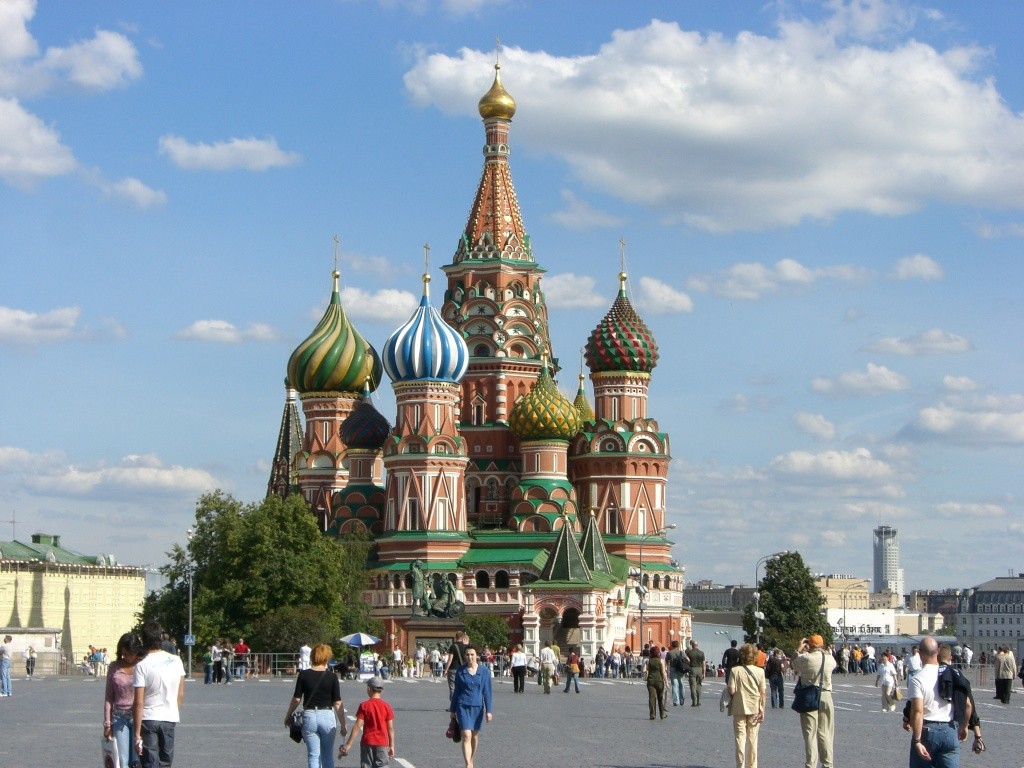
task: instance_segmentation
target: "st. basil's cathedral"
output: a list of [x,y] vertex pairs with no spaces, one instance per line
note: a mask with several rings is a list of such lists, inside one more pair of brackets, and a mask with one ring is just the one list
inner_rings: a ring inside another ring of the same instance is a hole
[[[564,648],[575,646],[590,660],[599,648],[664,644],[690,636],[690,618],[682,607],[684,570],[672,561],[665,511],[670,438],[647,413],[647,392],[659,356],[656,341],[628,298],[625,268],[619,275],[618,297],[588,337],[584,353],[594,394],[591,407],[581,370],[575,401],[559,391],[539,267],[522,219],[509,167],[509,129],[517,104],[502,85],[497,64],[493,85],[478,103],[486,134],[484,171],[451,263],[442,268],[447,280],[440,312],[430,304],[430,274],[424,274],[420,307],[377,351],[346,317],[335,269],[330,303],[321,321],[288,359],[286,403],[267,494],[302,493],[326,535],[368,531],[374,543],[364,598],[388,629],[388,642],[406,650],[434,640],[430,622],[414,617],[410,564],[419,560],[429,583],[451,582],[469,614],[495,613],[509,620],[512,640],[535,654],[547,639]],[[369,398],[387,372],[398,404],[393,427]],[[301,425],[295,397],[300,400],[305,426]]]

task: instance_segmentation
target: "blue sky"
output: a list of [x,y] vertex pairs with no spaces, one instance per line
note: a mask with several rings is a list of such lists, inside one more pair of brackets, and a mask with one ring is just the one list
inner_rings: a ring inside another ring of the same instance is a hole
[[[490,83],[496,36],[501,36],[502,80],[519,105],[511,131],[513,173],[526,225],[542,267],[563,391],[575,391],[579,349],[615,297],[620,238],[624,237],[632,296],[661,344],[649,410],[673,439],[668,512],[688,578],[750,583],[759,556],[798,548],[813,571],[871,576],[871,529],[881,522],[899,528],[908,589],[968,586],[1024,567],[1022,452],[1024,444],[1024,210],[1024,5],[1019,3],[753,2],[605,3],[473,0],[163,3],[0,0],[0,496],[0,520],[16,515],[18,539],[43,529],[84,553],[113,553],[121,562],[156,563],[190,524],[197,495],[219,486],[248,501],[263,497],[280,416],[287,356],[314,326],[327,301],[337,232],[345,307],[376,348],[416,307],[423,242],[430,242],[435,282],[454,252],[480,173],[484,136],[475,105]],[[375,398],[389,416],[394,403],[386,384]]]

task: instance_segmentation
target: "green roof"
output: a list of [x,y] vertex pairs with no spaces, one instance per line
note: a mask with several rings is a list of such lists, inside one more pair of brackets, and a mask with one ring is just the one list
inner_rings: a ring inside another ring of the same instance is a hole
[[473,547],[459,560],[462,565],[467,566],[489,564],[516,564],[533,565],[539,570],[543,567],[548,555],[547,547],[527,547],[479,548]]
[[59,543],[60,537],[44,534],[34,534],[32,543],[27,543],[18,541],[0,542],[0,556],[6,560],[39,561],[47,561],[61,564],[102,566],[116,564],[111,557],[109,562],[107,556],[88,556],[63,547]]
[[[459,569],[459,563],[455,561],[438,561],[430,562],[421,560],[424,571],[453,571]],[[392,572],[404,572],[409,570],[410,562],[399,562],[384,565],[378,564],[369,566],[374,570],[378,570]]]
[[557,581],[576,583],[590,583],[591,574],[584,561],[582,554],[568,523],[560,528],[558,538],[552,548],[547,562],[541,575],[541,579],[548,582]]

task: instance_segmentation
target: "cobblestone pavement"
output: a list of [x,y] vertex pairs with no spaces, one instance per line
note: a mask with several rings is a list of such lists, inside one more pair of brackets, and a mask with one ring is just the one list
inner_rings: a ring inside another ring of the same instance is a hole
[[[525,695],[513,695],[510,678],[501,678],[495,685],[495,718],[482,733],[476,768],[545,768],[549,766],[593,766],[597,768],[733,768],[731,719],[719,711],[720,680],[707,680],[703,707],[670,707],[667,720],[649,721],[645,685],[585,678],[580,695],[556,690],[547,696],[535,682],[528,681]],[[283,678],[214,686],[191,680],[187,685],[182,721],[177,733],[175,768],[262,768],[305,765],[305,748],[289,740],[282,722],[294,682]],[[14,681],[14,697],[0,699],[0,768],[58,768],[100,765],[103,680],[72,677]],[[836,765],[840,768],[908,765],[909,737],[900,729],[900,715],[882,713],[873,676],[836,677],[837,708]],[[397,755],[392,764],[404,768],[461,767],[459,747],[445,739],[447,684],[403,678],[388,683],[384,695],[396,711]],[[965,748],[962,757],[963,768],[1024,768],[1024,694],[1018,685],[1009,707],[994,701],[991,683],[976,690],[989,751],[978,757]],[[798,715],[788,709],[769,710],[760,737],[760,768],[792,768],[804,763]],[[350,716],[366,692],[361,684],[346,681],[341,688]],[[358,765],[358,752],[336,763],[342,768]]]

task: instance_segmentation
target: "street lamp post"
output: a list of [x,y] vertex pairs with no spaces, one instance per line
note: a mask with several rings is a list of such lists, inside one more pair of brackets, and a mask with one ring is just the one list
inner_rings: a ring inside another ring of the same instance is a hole
[[843,618],[843,629],[844,641],[848,634],[847,625],[846,607],[847,593],[853,588],[870,582],[868,579],[860,579],[849,585],[843,589],[842,594]]
[[[188,547],[187,551],[186,572],[189,592],[188,597],[188,630],[189,640],[193,639],[193,564],[191,550],[191,544],[194,534],[194,530],[190,527],[187,531]],[[192,660],[193,642],[187,643],[188,651],[188,679],[192,678]]]
[[644,544],[648,539],[656,537],[664,536],[668,530],[676,528],[676,524],[672,523],[664,527],[655,531],[641,536],[639,544],[639,561],[637,575],[638,584],[636,590],[639,600],[638,606],[639,610],[639,628],[640,642],[644,643],[644,616],[647,605],[645,600],[648,590],[643,581],[643,548]]
[[761,564],[776,560],[789,552],[787,551],[782,551],[760,558],[755,565],[755,577],[753,597],[755,602],[754,611],[754,616],[756,624],[755,637],[755,643],[759,648],[761,644],[762,626],[761,622],[764,618],[764,614],[760,610],[760,600],[759,571]]

